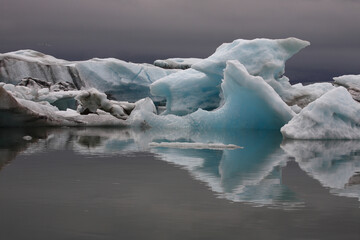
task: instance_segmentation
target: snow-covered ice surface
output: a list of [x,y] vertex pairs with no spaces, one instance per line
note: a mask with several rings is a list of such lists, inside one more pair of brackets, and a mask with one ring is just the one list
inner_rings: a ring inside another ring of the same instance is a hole
[[330,91],[315,101],[311,103],[306,107],[287,124],[280,129],[284,137],[298,139],[360,139],[360,105],[358,102],[354,101],[349,92],[344,87],[339,87]]

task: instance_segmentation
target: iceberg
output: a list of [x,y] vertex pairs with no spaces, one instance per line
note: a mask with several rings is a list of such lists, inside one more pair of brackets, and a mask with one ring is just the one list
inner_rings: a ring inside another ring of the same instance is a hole
[[309,42],[294,38],[289,38],[285,39],[280,39],[276,40],[266,39],[245,40],[241,39],[236,40],[231,43],[225,43],[216,49],[215,53],[209,57],[193,65],[192,68],[201,72],[211,75],[223,76],[223,70],[225,69],[227,60],[237,60],[242,63],[250,74],[254,76],[260,76],[266,80],[280,79],[285,72],[285,62],[291,57],[299,51],[310,44]]
[[81,79],[77,70],[72,62],[60,59],[32,50],[20,50],[18,51],[0,54],[0,81],[7,83],[18,84],[23,78],[30,77],[40,79],[48,82],[55,83],[59,81],[70,82],[74,84],[79,89],[88,85]]
[[[102,59],[96,59],[98,58],[76,63],[75,65],[80,77],[91,87],[95,88],[103,92],[117,100],[126,101],[136,101],[146,97],[152,97],[149,89],[149,85],[159,79],[178,71],[178,70],[165,69],[148,64],[138,64],[125,62],[114,58]],[[162,101],[162,98],[153,98],[157,102]]]
[[74,84],[78,90],[85,88],[94,87],[118,100],[136,101],[146,97],[150,97],[149,89],[149,85],[158,79],[166,76],[177,71],[172,69],[165,69],[148,64],[140,64],[125,62],[114,58],[102,59],[97,58],[85,61],[68,61],[60,59],[32,50],[22,50],[3,54],[0,54],[0,81],[16,85],[24,78],[29,77],[52,83],[63,82],[68,82]]
[[348,89],[349,93],[352,95],[353,99],[359,102],[360,102],[360,75],[342,75],[344,76],[335,77],[333,78],[336,85],[342,86]]
[[237,61],[228,61],[227,66],[224,72],[224,80],[221,85],[224,99],[223,105],[219,108],[213,111],[207,111],[200,109],[195,112],[182,117],[173,115],[166,115],[160,116],[152,113],[139,111],[134,110],[129,119],[133,125],[140,125],[144,123],[152,127],[164,128],[176,128],[215,129],[279,129],[291,119],[295,114],[292,110],[268,84],[264,81],[263,77],[250,75],[244,66]]
[[288,78],[284,76],[285,70],[285,62],[299,51],[310,44],[309,42],[294,38],[274,40],[266,39],[244,40],[239,39],[229,43],[225,43],[216,49],[215,53],[207,58],[199,61],[191,65],[191,68],[162,78],[150,85],[151,93],[156,96],[165,97],[167,102],[165,114],[185,115],[194,112],[200,108],[207,110],[217,109],[222,103],[222,94],[220,85],[224,76],[224,71],[227,61],[232,60],[237,60],[245,66],[250,75],[262,77],[281,97],[289,106],[296,105],[302,108],[334,87],[329,83],[319,83],[308,86],[304,86],[301,84],[291,85]]
[[185,115],[194,112],[200,108],[206,110],[212,110],[218,108],[221,100],[220,93],[220,85],[221,79],[214,79],[201,72],[192,69],[188,69],[183,71],[172,74],[164,78],[159,79],[154,83],[150,85],[150,90],[152,95],[162,97],[166,99],[166,110],[162,113],[165,114]]
[[311,103],[306,107],[287,124],[280,129],[285,138],[300,139],[360,139],[360,104],[354,100],[348,91],[343,87],[338,87],[328,92],[318,99]]
[[[130,115],[132,110],[140,108],[145,109],[143,102],[150,100],[142,99],[135,103],[122,102],[107,99],[105,94],[93,89],[73,91],[69,91],[49,92],[48,88],[39,95],[33,94],[34,89],[21,86],[15,86],[11,84],[2,84],[0,86],[0,126],[12,126],[16,127],[29,126],[106,126],[129,127],[129,123],[125,121]],[[78,111],[68,108],[61,110],[57,106],[61,100],[70,101],[67,99],[72,99],[75,101],[74,105]]]
[[360,92],[359,75],[347,75],[335,78],[334,85],[330,83],[316,83],[305,86],[301,84],[291,85],[289,79],[284,75],[286,61],[311,43],[296,38],[239,40],[222,44],[209,58],[173,58],[155,61],[155,65],[126,62],[113,58],[102,59],[96,58],[84,61],[68,61],[60,59],[31,50],[23,50],[0,55],[0,98],[1,126],[41,125],[60,126],[110,126],[131,127],[143,129],[205,130],[212,129],[280,129],[285,138],[304,139],[360,139],[360,104],[352,99],[359,100]]

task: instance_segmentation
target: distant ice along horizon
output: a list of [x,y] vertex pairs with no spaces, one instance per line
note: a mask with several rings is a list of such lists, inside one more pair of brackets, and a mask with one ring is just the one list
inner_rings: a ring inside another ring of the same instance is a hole
[[[100,59],[96,58],[85,61],[66,61],[31,50],[21,50],[0,55],[0,98],[3,102],[0,106],[2,113],[1,126],[45,126],[114,126],[142,128],[183,129],[203,130],[208,129],[268,129],[281,130],[284,137],[307,139],[360,139],[360,113],[358,99],[360,90],[354,82],[358,81],[356,76],[347,81],[347,77],[336,78],[336,85],[329,83],[316,83],[304,86],[300,84],[291,85],[289,78],[285,76],[285,62],[302,49],[311,43],[296,38],[276,39],[259,38],[252,40],[237,39],[230,43],[224,43],[209,57],[202,59],[175,58],[155,61],[155,65],[130,63],[113,58]],[[325,115],[320,111],[312,112],[313,116],[309,118],[308,111],[330,97],[333,101],[323,111],[330,114]],[[302,129],[301,135],[294,133],[294,129]],[[166,109],[163,113],[157,114],[159,107]],[[354,106],[345,110],[342,106]],[[334,131],[335,126],[341,129]],[[348,91],[339,86],[347,87]]]

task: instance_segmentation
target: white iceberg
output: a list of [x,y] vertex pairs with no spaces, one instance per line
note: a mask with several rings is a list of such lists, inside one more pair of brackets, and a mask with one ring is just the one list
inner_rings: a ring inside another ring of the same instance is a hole
[[360,139],[360,104],[354,100],[346,89],[342,87],[338,87],[325,94],[321,97],[307,106],[287,124],[280,129],[284,137],[295,139]]
[[342,75],[344,76],[335,77],[333,78],[336,84],[344,86],[348,88],[356,89],[356,90],[360,91],[360,75]]
[[335,77],[333,78],[336,85],[339,85],[344,87],[348,89],[349,93],[352,95],[353,99],[359,102],[360,102],[360,75],[342,75],[344,76]]
[[[79,74],[80,78],[84,80],[90,87],[93,87],[111,96],[117,100],[136,101],[146,97],[150,97],[149,85],[159,79],[178,71],[179,70],[168,70],[148,64],[139,64],[126,62],[112,58],[106,59],[93,59],[86,61],[76,63],[75,66]],[[160,99],[156,98],[155,99],[160,101]]]
[[[155,112],[153,102],[149,99],[142,99],[135,103],[122,102],[107,99],[105,94],[100,92],[95,89],[82,90],[78,91],[68,91],[50,92],[48,90],[37,97],[31,93],[34,89],[21,86],[15,86],[11,84],[0,84],[0,125],[3,126],[91,126],[106,126],[129,127],[129,123],[126,120],[134,109],[146,110],[148,106],[143,103],[151,101],[150,111]],[[64,110],[60,110],[56,105],[55,107],[53,99],[63,100],[69,97],[77,102],[77,111],[68,108]]]
[[0,54],[0,81],[7,83],[18,84],[23,78],[30,77],[44,80],[48,82],[55,83],[59,81],[65,81],[73,83],[78,89],[88,85],[79,77],[78,72],[75,67],[73,62],[55,58],[55,57],[32,50],[20,50],[18,51]]
[[114,58],[102,59],[97,58],[85,61],[68,61],[60,59],[32,50],[21,50],[19,51],[0,54],[0,81],[17,85],[23,78],[32,77],[52,83],[60,82],[58,81],[73,83],[76,87],[79,90],[85,87],[94,87],[101,91],[111,95],[118,100],[136,101],[142,98],[150,96],[149,89],[149,85],[158,79],[166,76],[179,70],[165,69],[148,64],[143,64],[129,63]]

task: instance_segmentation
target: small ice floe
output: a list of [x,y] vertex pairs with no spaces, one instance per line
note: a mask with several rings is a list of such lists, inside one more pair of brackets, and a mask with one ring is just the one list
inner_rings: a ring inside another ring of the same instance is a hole
[[23,139],[27,141],[31,141],[32,139],[32,137],[28,135],[24,136],[23,135]]
[[212,143],[205,143],[193,142],[195,143],[187,142],[162,142],[158,143],[156,142],[153,142],[149,143],[150,148],[151,147],[162,147],[173,148],[192,149],[213,149],[218,150],[225,149],[229,149],[231,150],[240,148],[242,149],[243,147],[232,144]]

